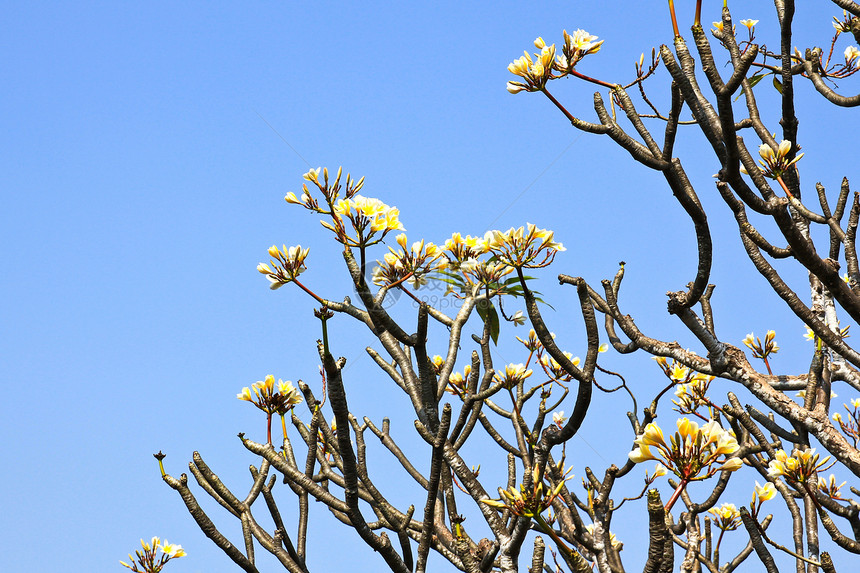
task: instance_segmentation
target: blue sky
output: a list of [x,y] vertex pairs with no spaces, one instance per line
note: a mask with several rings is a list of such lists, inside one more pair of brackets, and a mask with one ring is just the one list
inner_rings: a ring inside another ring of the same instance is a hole
[[[444,241],[454,230],[474,235],[531,222],[553,230],[568,249],[541,275],[540,289],[555,308],[547,321],[574,354],[585,351],[581,326],[568,291],[554,286],[556,273],[585,276],[593,285],[613,275],[620,260],[628,262],[623,304],[652,335],[695,345],[665,310],[665,291],[681,289],[694,276],[695,252],[691,226],[658,175],[634,163],[608,139],[577,133],[541,96],[506,93],[507,65],[539,36],[559,43],[562,29],[583,28],[607,41],[582,71],[613,81],[627,81],[640,54],[672,38],[664,3],[538,3],[526,8],[514,2],[359,3],[31,3],[3,3],[0,31],[2,222],[3,357],[0,371],[7,393],[0,410],[6,460],[0,483],[6,496],[0,545],[9,571],[42,571],[44,559],[73,570],[111,572],[141,538],[157,535],[182,544],[190,555],[169,567],[174,573],[229,570],[228,560],[197,530],[177,495],[160,481],[152,453],[163,449],[168,472],[179,475],[195,449],[237,491],[247,486],[250,457],[235,437],[240,430],[263,440],[263,419],[234,394],[267,374],[318,383],[312,300],[294,287],[271,292],[255,269],[272,243],[312,247],[304,282],[334,300],[350,291],[337,246],[313,216],[283,202],[286,191],[300,191],[303,172],[321,165],[368,177],[364,193],[398,207],[411,240]],[[684,161],[709,213],[716,244],[713,278],[718,332],[737,344],[747,332],[775,328],[782,348],[776,366],[786,372],[804,372],[809,359],[798,320],[788,316],[745,260],[731,215],[717,197],[710,177],[717,169],[700,136],[690,129],[678,139]],[[833,126],[857,126],[856,113],[823,108],[805,85],[798,101],[807,185],[819,180],[834,191],[857,164]],[[373,339],[339,316],[331,325],[334,350],[357,365],[346,384],[355,414],[395,419],[408,405],[375,372],[363,350]],[[574,443],[578,481],[586,464],[621,463],[632,438],[623,416],[627,403],[604,395]],[[336,529],[338,549],[318,541],[335,524],[320,510],[311,523],[310,562],[320,570],[358,561],[357,570],[374,571],[383,565],[344,528]],[[646,357],[620,358],[609,354],[605,364],[640,386],[642,398],[663,382]],[[804,3],[797,43],[829,40],[831,10],[822,11],[822,3]],[[593,119],[592,86],[568,80],[556,93],[580,118]],[[772,3],[752,2],[734,16],[760,18],[760,33],[773,45]],[[631,554],[641,551],[635,527],[646,514],[643,506],[631,511],[627,538]],[[391,495],[406,505],[420,499],[394,482]],[[516,347],[506,343],[498,348],[499,360],[520,362]],[[210,505],[206,507],[235,539],[238,527]],[[404,442],[414,441],[409,415],[398,418]],[[773,94],[763,93],[764,110],[776,129]],[[655,99],[666,102],[663,75],[653,85]],[[709,2],[705,20],[717,20],[717,3]],[[398,315],[411,322],[413,309],[403,304]],[[801,293],[805,277],[787,270]],[[502,333],[510,342],[522,329]]]

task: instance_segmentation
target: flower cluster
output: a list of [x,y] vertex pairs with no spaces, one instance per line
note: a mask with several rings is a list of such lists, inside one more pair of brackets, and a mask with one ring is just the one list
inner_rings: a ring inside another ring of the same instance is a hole
[[835,500],[839,500],[843,499],[840,494],[840,489],[848,482],[844,481],[837,485],[836,482],[836,478],[834,474],[830,474],[829,479],[827,481],[820,477],[819,476],[818,483],[819,490],[829,497]]
[[573,475],[569,475],[572,468],[567,470],[554,488],[550,489],[539,477],[538,467],[536,465],[532,473],[532,486],[528,491],[522,483],[517,490],[513,485],[507,491],[499,487],[500,500],[487,499],[480,501],[491,507],[509,510],[513,515],[531,518],[538,518],[546,509],[550,507],[553,501],[559,494],[565,483]]
[[[342,168],[339,168],[335,180],[330,182],[327,168],[309,169],[302,177],[307,181],[315,185],[323,195],[325,207],[312,197],[307,185],[303,183],[303,193],[299,198],[291,191],[284,197],[287,203],[299,205],[318,213],[331,216],[332,221],[320,221],[324,227],[334,232],[337,240],[347,246],[366,246],[380,242],[388,232],[405,229],[399,220],[399,210],[384,203],[378,199],[365,197],[357,193],[364,187],[364,177],[356,181],[347,173],[345,190],[341,185]],[[349,220],[356,234],[356,237],[349,236],[343,219]],[[374,240],[370,240],[378,233],[382,234]]]
[[[399,210],[395,207],[390,207],[378,199],[355,195],[353,197],[339,200],[334,204],[332,211],[332,223],[321,221],[322,225],[335,233],[337,240],[346,246],[366,246],[375,244],[383,239],[388,232],[405,229],[399,219]],[[350,221],[356,236],[352,237],[347,235],[343,221],[344,218]],[[370,241],[378,233],[382,233],[376,240]]]
[[[153,537],[149,543],[141,539],[142,552],[139,550],[135,552],[135,556],[129,553],[130,564],[120,560],[120,564],[134,572],[139,573],[158,573],[163,569],[167,562],[174,558],[179,558],[185,556],[186,554],[181,545],[168,543],[166,539],[162,541],[157,537]],[[161,555],[158,555],[160,549]]]
[[693,378],[700,375],[688,367],[673,359],[670,364],[666,357],[658,356],[653,358],[664,373],[669,379],[678,384],[682,384],[690,382]]
[[717,527],[724,531],[731,531],[737,529],[741,522],[740,513],[736,506],[730,503],[724,503],[720,506],[711,508],[709,511],[714,517],[714,522]]
[[826,465],[830,458],[829,456],[819,461],[820,456],[815,453],[815,448],[811,448],[803,451],[795,449],[790,456],[782,449],[775,452],[775,458],[769,462],[768,469],[768,476],[772,478],[782,476],[791,481],[798,483],[805,483],[821,468]]
[[503,287],[499,284],[502,278],[512,273],[514,269],[508,265],[498,262],[490,261],[486,262],[482,261],[471,260],[460,264],[459,269],[467,279],[474,284],[490,287],[493,289],[499,289]]
[[[542,346],[538,338],[534,329],[530,329],[529,333],[526,339],[523,339],[519,337],[516,337],[517,340],[524,345],[529,352],[534,352],[541,348]],[[550,334],[554,339],[555,337],[554,333]]]
[[[786,159],[792,147],[788,140],[783,140],[775,151],[769,144],[762,144],[759,149],[759,153],[762,158],[759,162],[763,168],[763,175],[775,179],[779,178],[793,165],[803,157],[803,153],[798,154],[791,160]],[[795,152],[801,148],[796,147]]]
[[523,56],[515,60],[508,65],[508,71],[520,77],[524,81],[509,81],[506,88],[510,93],[514,94],[524,90],[532,92],[542,90],[552,75],[553,63],[555,56],[555,45],[547,46],[541,38],[537,38],[533,44],[542,52],[534,54],[534,60],[526,50]]
[[291,381],[285,382],[279,379],[276,384],[273,375],[267,375],[264,380],[254,383],[250,388],[244,387],[241,393],[237,394],[238,399],[250,402],[269,415],[276,413],[283,415],[303,400]]
[[[555,380],[568,381],[573,377],[553,358],[547,354],[541,352],[538,359],[546,374]],[[563,354],[574,366],[578,366],[581,361],[579,357],[574,357],[571,352],[564,351]]]
[[396,239],[397,244],[402,248],[396,251],[389,246],[389,253],[384,254],[383,261],[377,261],[378,265],[373,272],[373,282],[380,286],[389,286],[407,280],[416,288],[426,283],[428,274],[443,268],[445,259],[442,255],[442,251],[434,243],[426,243],[422,240],[412,244],[411,248],[407,248],[407,236],[401,233]]
[[[541,51],[534,54],[534,58],[527,52],[521,57],[513,61],[507,68],[510,72],[520,77],[523,81],[508,81],[507,90],[513,94],[523,91],[533,92],[543,90],[549,80],[564,77],[570,73],[586,79],[591,79],[576,72],[575,67],[585,56],[596,53],[600,50],[603,40],[597,41],[597,36],[590,34],[584,30],[578,28],[572,35],[563,30],[564,41],[561,54],[557,56],[555,44],[547,45],[540,36],[534,42],[535,47]],[[553,75],[552,71],[557,71],[560,75]],[[603,85],[610,85],[597,81]]]
[[504,375],[496,373],[493,380],[497,383],[501,382],[506,388],[510,389],[516,386],[532,375],[532,370],[525,367],[522,363],[518,364],[511,363],[506,365]]
[[[701,426],[685,417],[677,421],[677,430],[667,445],[661,428],[653,422],[646,425],[642,434],[635,439],[636,448],[629,453],[629,457],[635,464],[648,460],[654,460],[663,465],[683,480],[690,481],[707,479],[720,470],[735,471],[741,467],[742,459],[731,456],[739,450],[738,440],[713,420]],[[652,452],[652,448],[656,449],[656,454]]]
[[457,372],[452,372],[449,376],[446,391],[452,394],[462,397],[465,395],[467,387],[467,381],[471,374],[471,365],[466,365],[463,373]]
[[305,260],[309,252],[308,248],[302,249],[300,245],[287,248],[285,244],[282,251],[274,245],[268,249],[268,254],[272,257],[271,266],[265,263],[259,263],[257,267],[258,272],[265,275],[271,283],[270,288],[275,290],[288,283],[296,280],[299,275],[306,270]]
[[604,40],[597,41],[598,37],[587,32],[581,29],[577,29],[572,35],[563,30],[564,43],[561,55],[556,58],[556,70],[563,74],[567,74],[571,72],[576,65],[586,56],[590,54],[594,54],[599,51]]
[[779,347],[775,340],[775,330],[768,330],[763,344],[759,337],[754,337],[754,333],[749,333],[743,340],[744,345],[751,349],[754,358],[759,358],[763,360],[768,371],[772,376],[772,372],[768,358],[770,355],[778,353]]
[[505,232],[495,230],[488,233],[485,238],[487,242],[487,248],[499,261],[516,268],[536,268],[548,266],[554,258],[557,252],[566,250],[562,244],[553,241],[554,235],[553,231],[538,228],[530,223],[524,227],[512,228]]
[[779,351],[779,347],[775,341],[775,330],[768,330],[763,345],[760,338],[755,337],[753,333],[747,334],[743,341],[744,345],[752,350],[753,357],[763,359],[771,354],[775,354]]
[[[334,182],[330,184],[328,168],[318,168],[310,170],[302,176],[305,180],[314,184],[322,194],[326,202],[328,209],[323,209],[312,196],[308,188],[307,184],[303,184],[301,197],[297,197],[294,192],[287,193],[284,200],[290,204],[300,205],[312,211],[325,214],[331,214],[331,206],[338,198],[342,189],[347,200],[357,194],[363,188],[365,177],[355,181],[348,172],[344,190],[340,183],[342,176],[342,167],[339,167]],[[322,171],[323,178],[321,182],[319,175]]]
[[691,414],[697,411],[701,407],[705,406],[710,408],[713,405],[707,396],[708,388],[714,377],[697,374],[692,377],[688,383],[681,384],[676,387],[675,394],[678,400],[673,400],[677,411],[682,414]]
[[464,239],[460,233],[454,233],[451,238],[446,241],[442,248],[448,261],[448,266],[454,270],[459,269],[460,264],[469,261],[476,261],[479,256],[487,252],[487,246],[486,242],[483,238],[467,235]]

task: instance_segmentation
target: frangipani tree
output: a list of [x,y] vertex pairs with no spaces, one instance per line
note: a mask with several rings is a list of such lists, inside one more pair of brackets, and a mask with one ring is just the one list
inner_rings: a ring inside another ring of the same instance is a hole
[[[555,341],[531,277],[551,265],[564,248],[553,232],[531,224],[474,237],[455,232],[443,241],[409,240],[397,208],[362,194],[366,181],[322,168],[307,171],[301,193],[287,193],[286,202],[312,212],[340,246],[356,296],[328,297],[298,278],[315,259],[312,250],[298,246],[270,247],[270,261],[257,267],[275,289],[293,283],[309,295],[317,309],[321,384],[277,382],[272,375],[238,394],[267,414],[267,439],[257,441],[240,432],[241,444],[261,461],[251,468],[252,484],[243,498],[225,486],[197,453],[189,467],[203,490],[242,523],[242,549],[233,544],[202,509],[183,474],[178,479],[161,470],[164,481],[178,492],[201,529],[244,571],[257,571],[255,549],[262,546],[290,572],[306,572],[310,498],[320,502],[379,554],[392,572],[426,571],[431,549],[463,572],[516,571],[527,562],[531,571],[694,571],[730,572],[742,566],[777,571],[775,555],[788,555],[799,571],[835,571],[832,557],[818,548],[825,537],[847,554],[860,553],[860,506],[836,479],[820,476],[833,466],[860,477],[860,451],[856,450],[860,400],[844,405],[848,415],[829,412],[836,382],[860,393],[860,354],[848,343],[845,323],[860,318],[860,272],[855,245],[860,201],[844,178],[836,194],[817,183],[813,195],[801,180],[802,157],[795,103],[796,82],[810,82],[825,105],[860,106],[860,95],[844,96],[833,82],[850,77],[860,68],[860,6],[849,0],[836,0],[835,36],[801,51],[792,44],[794,2],[775,1],[779,33],[769,47],[756,41],[756,20],[734,21],[728,5],[710,30],[702,26],[699,0],[689,33],[680,29],[672,1],[668,6],[675,39],[639,60],[627,81],[580,70],[600,56],[601,40],[584,30],[562,31],[559,47],[537,37],[535,50],[511,62],[508,92],[543,94],[576,130],[610,137],[638,163],[661,174],[696,230],[697,264],[688,286],[669,294],[668,310],[701,345],[698,352],[648,334],[625,311],[621,293],[625,267],[598,286],[561,273],[585,327],[584,358],[575,357]],[[753,266],[769,283],[776,298],[808,328],[813,343],[807,372],[775,376],[769,360],[779,349],[774,331],[733,344],[717,334],[710,298],[713,241],[708,219],[675,142],[681,129],[701,132],[713,155],[716,189],[737,222],[738,236]],[[580,467],[566,459],[566,445],[576,434],[603,388],[595,376],[615,376],[599,365],[603,338],[616,352],[652,354],[668,379],[664,390],[647,398],[623,379],[617,389],[630,394],[629,447],[605,468]],[[377,343],[366,351],[413,409],[414,428],[427,447],[415,452],[403,450],[389,420],[371,420],[349,410],[344,365],[328,335],[333,314],[346,315],[371,332]],[[385,475],[373,475],[367,462],[367,437],[377,437],[423,493],[405,508],[390,501]],[[622,557],[623,544],[611,532],[612,519],[623,510],[648,512],[648,552]],[[553,94],[555,81],[567,78],[596,84],[591,121],[581,103],[563,104]],[[507,475],[488,475],[470,462],[465,444],[482,439],[507,460]],[[492,347],[526,318],[532,329],[522,342],[522,362],[496,363]],[[766,79],[778,90],[781,112],[778,126],[766,124],[757,101]],[[808,274],[811,295],[800,295],[772,265],[777,258],[790,261]],[[282,477],[300,504],[297,526],[282,519],[274,484]],[[415,290],[438,283],[457,304],[454,314],[420,299]],[[792,525],[778,540],[763,509],[779,497]],[[759,477],[750,502],[730,497],[730,483],[741,472]],[[403,320],[387,310],[387,301],[400,293],[415,301],[415,315]],[[725,533],[743,529],[749,541],[727,558],[720,550]],[[434,356],[431,323],[445,327],[444,352]],[[669,81],[666,103],[649,96],[652,82]],[[690,491],[692,481],[709,484],[704,498]],[[742,387],[757,403],[744,405],[735,393]],[[656,462],[642,484],[638,464]],[[281,417],[281,436],[270,429],[273,413]],[[584,475],[583,488],[573,487],[571,470]],[[818,227],[828,234],[823,246],[816,241]],[[765,369],[748,360],[744,344]],[[773,233],[759,232],[760,221],[772,226]]]

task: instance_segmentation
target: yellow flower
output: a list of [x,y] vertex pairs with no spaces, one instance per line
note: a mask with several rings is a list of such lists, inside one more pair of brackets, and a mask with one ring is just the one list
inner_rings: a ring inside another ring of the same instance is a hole
[[751,30],[759,21],[759,20],[748,19],[744,19],[739,22],[746,27]]
[[730,456],[738,451],[739,445],[734,437],[723,429],[713,419],[700,428],[698,424],[685,417],[676,421],[678,432],[666,443],[662,430],[653,422],[647,425],[634,443],[638,446],[627,455],[635,464],[647,460],[655,460],[686,481],[705,480],[721,470],[734,471],[740,468],[742,460]]
[[859,57],[860,59],[860,49],[852,45],[848,46],[844,52],[845,62],[846,60],[846,66],[853,67]]
[[524,90],[529,91],[537,91],[542,90],[548,80],[552,78],[552,66],[555,55],[555,45],[546,46],[542,39],[535,39],[535,46],[540,45],[541,52],[535,55],[535,60],[526,51],[522,57],[511,62],[508,66],[508,71],[520,77],[525,81],[508,82],[507,88],[510,93],[517,93]]
[[495,375],[494,380],[497,382],[503,382],[506,388],[511,388],[532,375],[532,369],[526,369],[522,363],[516,364],[511,363],[506,365],[505,369],[504,376]]
[[534,330],[535,329],[530,329],[528,337],[525,340],[517,336],[516,339],[524,345],[529,352],[536,351],[541,345]]
[[302,398],[299,392],[293,385],[291,381],[284,381],[279,379],[276,384],[274,375],[267,375],[264,379],[253,384],[250,388],[246,387],[237,395],[238,399],[250,402],[260,409],[270,414],[278,413],[282,415],[301,402]]
[[[556,379],[561,380],[569,380],[572,376],[553,358],[546,354],[540,354],[539,361],[546,373]],[[563,354],[574,366],[578,366],[581,361],[579,357],[574,357],[571,352],[564,351]]]
[[848,482],[844,481],[838,485],[836,483],[836,479],[834,474],[830,474],[828,482],[819,476],[818,481],[818,486],[821,491],[833,499],[841,499],[839,490]]
[[651,460],[659,460],[650,452],[650,448],[646,445],[642,445],[632,451],[628,455],[629,459],[635,463],[640,463],[644,461]]
[[661,428],[657,424],[652,422],[646,425],[643,434],[636,439],[635,443],[648,446],[652,445],[665,444],[664,436]]
[[812,474],[827,464],[830,458],[829,456],[819,462],[819,455],[815,454],[815,448],[804,450],[805,451],[794,450],[790,456],[782,449],[775,452],[774,459],[769,462],[768,469],[768,476],[772,478],[783,476],[787,479],[800,483],[806,482]]
[[181,557],[186,556],[186,553],[180,545],[176,544],[169,544],[165,539],[161,546],[162,552],[169,557],[173,558],[177,558]]
[[264,263],[257,264],[257,271],[265,275],[270,282],[270,288],[274,290],[295,280],[306,268],[305,261],[309,252],[309,248],[302,249],[300,245],[287,248],[285,244],[282,251],[273,245],[268,250],[269,255],[274,258],[270,262],[272,263],[272,267]]
[[597,41],[597,36],[590,34],[584,30],[578,29],[572,34],[568,34],[565,29],[563,32],[564,42],[562,49],[562,55],[556,57],[555,68],[563,74],[567,74],[587,55],[596,53],[600,50],[603,40]]
[[319,167],[315,169],[309,169],[309,171],[303,175],[303,178],[307,180],[318,184],[318,177],[322,167]]
[[495,230],[486,232],[484,239],[488,249],[501,263],[518,268],[536,268],[548,266],[552,261],[557,253],[566,250],[562,244],[554,241],[554,232],[544,229],[539,229],[529,222],[525,227],[511,228],[505,232]]
[[755,485],[753,498],[754,502],[756,498],[761,502],[766,501],[772,499],[776,495],[777,491],[773,483],[767,482],[761,487],[756,480]]
[[791,150],[792,146],[788,140],[782,140],[775,152],[769,144],[761,144],[759,151],[760,155],[763,159],[759,161],[763,168],[763,174],[768,177],[776,178],[782,175],[787,169],[793,165],[803,157],[803,153],[797,154],[793,160],[789,161],[785,158]]
[[711,508],[709,511],[715,518],[715,522],[717,526],[724,531],[729,531],[737,529],[741,522],[739,510],[737,508],[734,504],[725,503],[718,507]]

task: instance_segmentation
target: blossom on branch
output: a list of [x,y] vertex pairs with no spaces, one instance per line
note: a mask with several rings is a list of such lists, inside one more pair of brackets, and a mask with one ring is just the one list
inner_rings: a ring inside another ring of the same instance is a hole
[[[558,496],[566,481],[573,477],[571,473],[572,467],[566,470],[554,488],[544,484],[543,480],[539,478],[539,469],[536,465],[532,472],[532,487],[528,490],[522,483],[518,490],[512,486],[507,490],[499,488],[500,500],[485,499],[480,502],[497,509],[506,509],[515,515],[523,517],[536,518],[548,508],[550,507],[554,499]],[[561,461],[558,470],[561,471]]]
[[507,388],[512,388],[516,386],[532,375],[532,370],[525,367],[522,363],[516,364],[511,363],[506,365],[504,375],[496,373],[494,377],[494,382],[498,383],[501,382]]
[[628,454],[633,463],[640,463],[647,460],[655,460],[684,480],[689,481],[708,479],[720,470],[736,471],[743,463],[739,458],[730,457],[740,449],[737,440],[713,419],[701,427],[685,417],[678,420],[676,425],[678,430],[666,444],[662,429],[654,422],[647,424],[642,434],[633,442],[638,446]]
[[811,448],[802,451],[795,449],[790,456],[783,448],[775,452],[775,458],[769,462],[768,469],[768,477],[775,478],[781,476],[793,482],[800,483],[806,483],[814,473],[827,464],[830,459],[829,455],[819,462],[820,455],[815,454],[815,448]]
[[285,382],[279,379],[276,384],[273,375],[267,375],[264,380],[255,383],[249,388],[245,386],[237,396],[238,399],[250,402],[270,415],[276,413],[283,415],[296,405],[302,402],[302,397],[290,381]]
[[[183,557],[187,554],[179,544],[170,544],[166,539],[162,541],[157,537],[153,537],[149,543],[141,539],[142,551],[138,550],[135,555],[129,554],[130,564],[120,560],[121,565],[136,573],[159,573],[170,559]],[[160,549],[162,555],[157,555]]]
[[538,268],[548,266],[553,260],[557,252],[566,250],[561,243],[554,242],[554,232],[544,229],[539,229],[529,222],[525,227],[511,228],[505,232],[495,230],[487,232],[485,236],[488,251],[504,264],[517,268]]
[[416,288],[426,283],[426,276],[434,271],[442,269],[446,266],[442,251],[434,243],[426,243],[422,240],[412,244],[411,248],[407,248],[407,236],[401,233],[396,240],[401,249],[395,251],[392,247],[388,247],[390,252],[385,254],[382,261],[377,261],[378,265],[373,272],[373,282],[380,286],[387,286],[407,280]]
[[711,508],[708,512],[714,516],[714,522],[717,527],[724,531],[731,531],[737,529],[741,522],[740,513],[736,506],[730,503],[724,503],[720,506]]
[[[782,140],[777,149],[775,150],[767,143],[762,144],[759,149],[759,153],[762,158],[759,162],[763,168],[763,175],[775,179],[782,176],[788,169],[799,161],[803,157],[803,153],[798,154],[792,159],[788,161],[787,157],[791,150],[792,146],[788,140]],[[801,148],[796,147],[795,152]]]
[[534,54],[534,60],[526,50],[523,56],[515,60],[508,65],[508,70],[523,79],[523,81],[508,81],[507,90],[513,94],[523,91],[540,91],[551,77],[555,55],[555,45],[547,46],[540,37],[533,43],[542,52]]
[[562,50],[562,54],[556,58],[555,69],[561,73],[566,74],[570,73],[573,69],[585,56],[599,52],[604,40],[597,41],[598,36],[590,34],[583,29],[577,29],[572,35],[567,33],[566,30],[563,31],[564,43]]
[[270,289],[275,290],[286,284],[295,280],[306,269],[305,260],[309,252],[308,248],[302,249],[300,245],[287,248],[284,244],[282,252],[274,245],[267,250],[269,254],[272,258],[271,262],[272,267],[265,263],[259,263],[257,267],[258,272],[265,275],[270,282]]

